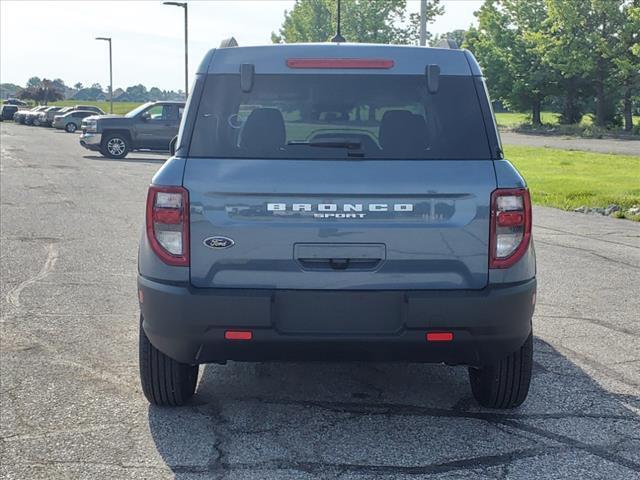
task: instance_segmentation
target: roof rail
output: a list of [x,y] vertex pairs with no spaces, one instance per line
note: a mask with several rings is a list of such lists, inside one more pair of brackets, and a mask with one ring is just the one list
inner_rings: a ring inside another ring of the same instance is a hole
[[433,46],[437,48],[454,49],[459,49],[459,47],[456,41],[451,39],[446,38],[442,38]]
[[222,41],[219,48],[237,47],[239,45],[234,37],[230,37]]

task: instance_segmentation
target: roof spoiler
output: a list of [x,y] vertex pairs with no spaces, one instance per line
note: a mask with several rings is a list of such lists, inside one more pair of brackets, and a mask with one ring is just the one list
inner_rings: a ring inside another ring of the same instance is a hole
[[219,48],[223,48],[236,47],[239,45],[234,37],[230,37],[222,41]]
[[451,39],[446,38],[442,38],[434,45],[436,48],[455,49],[459,49],[459,47],[456,41]]

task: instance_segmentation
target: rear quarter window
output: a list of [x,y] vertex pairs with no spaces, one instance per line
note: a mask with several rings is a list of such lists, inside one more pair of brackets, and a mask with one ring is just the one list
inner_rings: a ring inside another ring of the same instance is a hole
[[369,159],[490,159],[491,155],[479,102],[472,77],[441,76],[438,93],[428,93],[425,77],[421,75],[360,75],[310,74],[256,75],[251,92],[241,91],[239,75],[213,74],[206,77],[204,89],[197,112],[189,153],[192,157],[333,159],[350,158],[356,155]]

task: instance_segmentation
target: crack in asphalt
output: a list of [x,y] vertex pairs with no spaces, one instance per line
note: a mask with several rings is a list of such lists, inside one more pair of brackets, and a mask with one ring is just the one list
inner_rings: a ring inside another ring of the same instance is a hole
[[550,246],[554,246],[568,249],[582,251],[588,253],[605,260],[614,263],[626,266],[635,269],[640,270],[640,266],[625,262],[620,260],[614,259],[598,253],[592,250],[580,247],[572,246],[565,245],[558,243],[542,240],[536,238],[535,242],[538,243]]
[[327,462],[310,462],[280,459],[249,463],[219,463],[213,469],[209,466],[189,466],[175,465],[170,468],[176,473],[217,473],[221,467],[225,473],[233,471],[282,470],[289,470],[298,471],[312,475],[326,474],[330,472],[341,474],[349,473],[360,474],[393,474],[416,475],[435,474],[463,470],[471,470],[502,465],[518,460],[560,453],[569,449],[555,447],[532,447],[501,454],[481,456],[414,466],[396,465],[374,465],[351,463]]
[[560,345],[556,347],[560,351],[565,351],[580,361],[601,373],[606,377],[615,380],[628,386],[636,388],[640,387],[640,382],[629,379],[623,374],[614,369],[611,368],[606,365],[599,362],[570,348]]
[[640,335],[640,331],[635,331],[630,329],[623,326],[619,326],[600,319],[583,317],[568,315],[552,315],[540,314],[536,313],[535,317],[545,318],[564,319],[568,319],[588,322],[602,327],[606,328],[625,334],[636,337]]
[[[640,246],[628,245],[630,244],[600,238],[594,234],[595,235],[590,235],[577,233],[549,227],[541,225],[535,224],[535,229],[540,228],[564,234],[570,236],[585,238],[589,240],[594,240],[606,243],[614,244],[627,247],[636,249],[640,249]],[[607,234],[612,234],[612,232],[608,232]],[[635,237],[629,237],[632,238],[637,238]]]
[[370,415],[399,415],[473,419],[487,422],[494,425],[499,424],[505,425],[518,430],[534,434],[557,442],[573,449],[579,449],[606,460],[623,466],[633,471],[640,472],[640,463],[634,462],[607,450],[606,448],[590,444],[540,428],[525,424],[516,420],[539,419],[594,418],[638,421],[634,416],[614,415],[578,414],[506,414],[460,411],[418,406],[393,404],[369,404],[353,402],[338,402],[267,400],[253,399],[266,404],[294,405],[321,408],[337,413],[356,413]]
[[606,420],[638,420],[635,415],[609,415],[582,413],[535,413],[529,414],[511,413],[473,412],[465,410],[449,409],[403,404],[352,402],[339,402],[277,399],[267,400],[254,397],[244,397],[236,400],[251,400],[264,404],[288,406],[289,405],[323,409],[335,413],[354,413],[366,415],[381,415],[406,416],[473,419],[500,423],[505,420],[553,420],[583,418]]
[[576,449],[582,450],[606,460],[623,466],[629,469],[640,473],[640,463],[635,462],[617,454],[611,452],[603,447],[586,443],[567,436],[548,431],[548,430],[510,420],[503,420],[501,423],[508,425],[514,428],[538,435]]
[[[581,418],[609,420],[639,421],[634,415],[604,415],[583,413],[577,414],[558,413],[544,414],[520,414],[476,412],[409,405],[381,403],[303,401],[280,399],[267,400],[255,397],[250,400],[265,404],[319,408],[335,413],[347,414],[397,416],[409,416],[470,419],[484,421],[504,432],[500,426],[508,427],[516,431],[507,433],[518,435],[517,432],[525,432],[554,442],[563,446],[538,446],[496,455],[480,456],[465,459],[413,466],[373,465],[324,462],[307,462],[291,460],[275,460],[251,463],[231,463],[227,461],[224,446],[226,442],[226,434],[219,431],[220,427],[228,424],[219,408],[215,407],[213,413],[199,407],[198,412],[213,421],[217,439],[213,450],[218,454],[205,466],[171,466],[174,473],[226,473],[237,470],[294,470],[311,474],[326,473],[328,468],[338,473],[349,473],[422,475],[503,465],[520,459],[575,450],[580,450],[636,472],[640,472],[640,464],[608,450],[606,447],[594,445],[522,422],[526,420],[539,420]],[[241,429],[233,433],[244,433]],[[455,404],[463,406],[464,402]],[[531,441],[536,439],[524,438]]]

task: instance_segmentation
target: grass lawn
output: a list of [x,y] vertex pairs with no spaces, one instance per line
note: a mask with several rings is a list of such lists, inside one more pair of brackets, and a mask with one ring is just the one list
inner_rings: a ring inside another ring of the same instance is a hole
[[[72,106],[80,104],[83,105],[92,105],[102,109],[104,112],[109,113],[109,101],[94,101],[72,100],[62,100],[64,101],[52,102],[48,105],[63,106]],[[113,114],[125,114],[141,104],[140,102],[113,102]]]
[[[531,119],[530,115],[526,113],[496,113],[495,115],[498,126],[503,127],[513,128],[525,123],[530,123]],[[558,124],[559,114],[551,112],[542,112],[541,115],[542,122],[546,124]]]
[[[524,113],[512,113],[495,113],[497,123],[499,127],[512,128],[518,127],[522,124],[527,124],[531,122],[530,114]],[[543,124],[554,125],[558,125],[560,114],[552,112],[541,112],[541,119]],[[592,125],[593,121],[591,115],[584,115],[581,122],[581,125],[586,126]],[[640,116],[634,116],[633,121],[634,125],[640,125]]]
[[606,207],[611,204],[618,204],[625,210],[634,205],[640,205],[640,156],[631,156],[524,146],[505,145],[505,155],[516,167],[527,180],[534,203],[569,210],[582,206],[595,207]]

